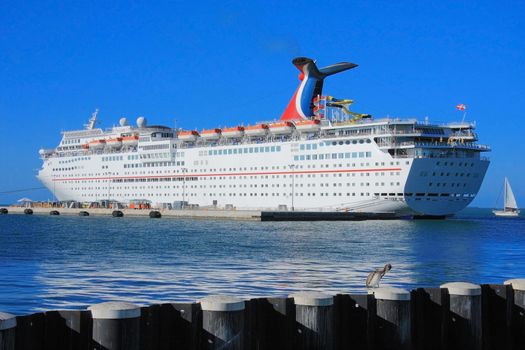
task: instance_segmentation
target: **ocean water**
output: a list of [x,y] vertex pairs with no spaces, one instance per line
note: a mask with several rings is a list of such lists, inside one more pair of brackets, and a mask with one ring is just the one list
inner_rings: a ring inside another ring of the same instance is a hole
[[95,303],[111,300],[123,300],[143,304],[159,302],[193,301],[211,294],[230,294],[248,298],[258,296],[284,296],[294,291],[316,290],[331,293],[366,292],[364,285],[368,272],[390,262],[394,268],[384,278],[383,284],[407,288],[439,285],[444,282],[467,281],[478,283],[502,283],[505,279],[525,277],[525,218],[509,219],[493,217],[488,209],[468,209],[452,219],[432,221],[294,222],[246,222],[219,220],[168,219],[93,217],[0,215],[0,311],[23,314],[41,310],[83,308]]

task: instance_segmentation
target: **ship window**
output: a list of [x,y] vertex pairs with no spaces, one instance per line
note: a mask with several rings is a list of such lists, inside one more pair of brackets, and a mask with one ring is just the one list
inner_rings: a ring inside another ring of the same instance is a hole
[[281,151],[281,146],[276,146],[276,148],[278,152]]
[[337,145],[337,143],[338,142],[334,141],[333,140],[332,145],[336,146],[334,145]]
[[271,146],[271,152],[275,152],[275,146]]
[[305,150],[305,145],[303,144],[300,145],[300,150]]

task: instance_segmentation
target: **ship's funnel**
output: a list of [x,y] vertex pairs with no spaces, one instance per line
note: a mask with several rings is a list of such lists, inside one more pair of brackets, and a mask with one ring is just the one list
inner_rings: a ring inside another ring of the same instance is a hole
[[326,77],[340,72],[354,68],[358,65],[347,62],[343,62],[321,68],[317,67],[314,60],[304,57],[299,57],[292,60],[292,63],[300,70],[299,78],[301,82],[299,86],[281,117],[281,120],[291,120],[307,118],[313,116],[313,98],[318,95],[322,95],[323,82]]

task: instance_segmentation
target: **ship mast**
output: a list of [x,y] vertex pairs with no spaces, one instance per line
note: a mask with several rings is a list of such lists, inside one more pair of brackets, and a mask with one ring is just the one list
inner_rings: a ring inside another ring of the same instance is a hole
[[92,113],[91,117],[86,125],[85,123],[84,125],[87,130],[91,130],[94,129],[97,119],[97,114],[98,116],[99,109],[96,109],[94,113]]

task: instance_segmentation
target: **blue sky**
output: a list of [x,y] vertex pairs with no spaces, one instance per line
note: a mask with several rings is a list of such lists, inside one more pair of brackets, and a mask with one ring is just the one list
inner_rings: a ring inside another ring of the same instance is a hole
[[[347,60],[359,64],[357,69],[326,79],[325,92],[337,97],[355,99],[354,110],[376,116],[416,117],[445,122],[462,119],[453,106],[464,102],[468,107],[467,119],[476,121],[481,142],[492,146],[491,165],[481,190],[473,205],[492,207],[502,187],[503,176],[509,176],[519,202],[525,202],[524,163],[523,147],[518,141],[524,137],[523,102],[525,98],[525,3],[472,1],[398,2],[343,1],[261,2],[240,1],[204,2],[200,1],[160,3],[146,2],[81,2],[11,1],[0,1],[0,144],[1,154],[0,192],[41,186],[34,176],[41,163],[38,157],[38,148],[57,146],[61,130],[81,128],[96,107],[103,126],[113,126],[122,115],[132,120],[143,114],[151,122],[189,128],[221,126],[278,118],[297,86],[297,72],[290,62],[296,55],[316,58],[321,66]],[[0,203],[10,203],[23,196],[39,199],[52,197],[46,190],[0,195]]]

